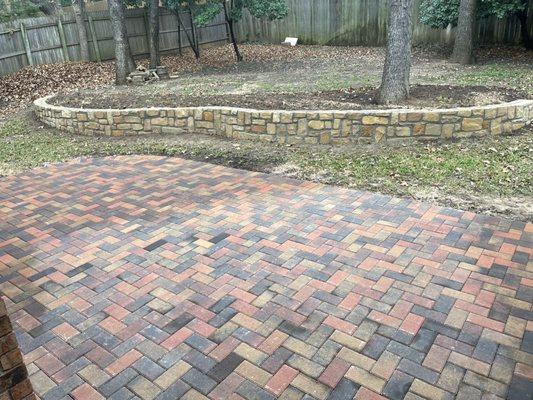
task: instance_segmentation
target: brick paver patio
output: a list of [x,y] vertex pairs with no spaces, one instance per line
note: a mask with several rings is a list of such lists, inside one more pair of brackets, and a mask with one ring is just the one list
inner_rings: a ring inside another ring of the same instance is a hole
[[531,263],[533,226],[399,199],[177,159],[153,157],[117,157],[57,165],[0,180],[0,289],[11,313],[35,390],[44,399],[275,399],[454,399],[531,399],[533,391],[533,272]]

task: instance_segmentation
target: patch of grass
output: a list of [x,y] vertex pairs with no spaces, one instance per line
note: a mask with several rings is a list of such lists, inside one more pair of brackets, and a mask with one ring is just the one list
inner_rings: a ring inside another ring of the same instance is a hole
[[12,119],[14,120],[9,120],[4,123],[0,125],[0,138],[4,137],[13,136],[17,136],[23,134],[27,132],[27,127],[23,120],[17,119]]
[[329,91],[345,89],[352,87],[376,85],[376,80],[370,76],[360,75],[347,76],[346,74],[341,72],[337,74],[325,74],[319,77],[316,81],[315,88],[313,89],[320,91]]
[[457,72],[456,80],[458,84],[469,85],[495,86],[512,88],[524,91],[528,95],[533,95],[533,75],[529,66],[510,65],[503,63],[493,63],[495,64],[479,65],[473,66]]
[[298,175],[303,178],[314,176],[320,176],[328,182],[356,188],[372,189],[400,195],[412,194],[413,189],[424,187],[435,187],[444,192],[457,194],[466,191],[477,193],[509,196],[514,195],[529,195],[533,193],[533,136],[527,136],[502,138],[497,140],[473,141],[465,141],[449,144],[433,144],[408,146],[397,148],[380,148],[378,152],[337,153],[333,151],[321,151],[310,154],[298,152],[292,156],[292,162],[300,167]]
[[31,132],[24,122],[20,120],[11,121],[0,128],[0,175],[6,175],[42,165],[46,163],[62,161],[80,155],[91,154],[82,147],[78,147],[69,139],[61,135],[42,134],[39,132]]
[[0,127],[0,176],[8,175],[44,165],[83,156],[101,156],[142,154],[149,155],[175,156],[223,164],[228,166],[261,170],[281,161],[278,154],[270,152],[253,152],[253,143],[233,144],[226,142],[224,146],[215,146],[212,142],[194,140],[178,142],[171,142],[155,137],[138,139],[126,138],[121,139],[73,136],[49,129],[43,129],[28,123],[21,119],[16,119]]
[[263,95],[280,95],[288,93],[297,93],[302,90],[302,86],[301,82],[273,82],[262,80],[255,83],[251,85],[246,83],[240,87],[250,89],[254,94]]

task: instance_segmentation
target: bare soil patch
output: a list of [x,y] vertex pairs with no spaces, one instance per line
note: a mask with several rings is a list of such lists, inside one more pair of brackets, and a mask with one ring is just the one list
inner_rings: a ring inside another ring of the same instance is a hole
[[187,107],[210,106],[226,106],[257,109],[302,110],[352,110],[376,108],[441,108],[496,104],[516,100],[525,96],[519,91],[501,88],[489,88],[481,86],[468,87],[441,85],[416,85],[412,87],[410,100],[393,105],[385,106],[377,104],[377,89],[370,87],[355,88],[309,93],[274,93],[259,95],[255,93],[249,94],[234,94],[195,96],[182,96],[178,87],[169,89],[168,85],[160,90],[148,90],[126,87],[119,91],[109,92],[104,90],[82,91],[56,97],[51,100],[52,104],[78,108],[101,109],[118,109],[152,107]]

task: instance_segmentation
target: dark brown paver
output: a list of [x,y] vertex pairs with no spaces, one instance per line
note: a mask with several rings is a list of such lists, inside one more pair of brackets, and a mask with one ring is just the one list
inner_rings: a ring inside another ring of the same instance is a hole
[[533,273],[531,264],[533,225],[423,204],[417,202],[171,158],[149,157],[116,157],[56,165],[0,180],[0,289],[8,306],[35,390],[45,399],[131,399],[277,399],[401,399],[500,398],[531,399],[533,371]]

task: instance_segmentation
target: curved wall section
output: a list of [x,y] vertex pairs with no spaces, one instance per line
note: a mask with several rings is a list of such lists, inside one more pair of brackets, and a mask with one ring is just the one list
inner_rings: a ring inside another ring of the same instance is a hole
[[530,123],[533,118],[533,100],[519,100],[504,104],[448,109],[416,110],[405,109],[341,111],[296,111],[258,110],[229,107],[210,107],[118,109],[80,109],[52,105],[48,103],[51,96],[35,100],[37,117],[48,125],[64,131],[84,135],[119,136],[134,135],[200,133],[238,139],[258,140],[286,144],[301,144],[381,143],[388,141],[397,141],[462,138],[512,133]]

